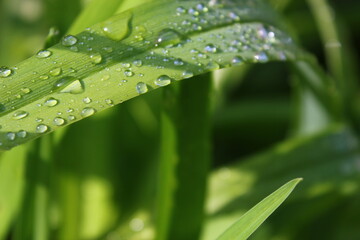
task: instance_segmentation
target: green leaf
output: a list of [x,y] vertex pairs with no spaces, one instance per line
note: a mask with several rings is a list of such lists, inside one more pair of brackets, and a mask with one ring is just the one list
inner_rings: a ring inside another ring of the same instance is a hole
[[217,240],[235,240],[233,239],[241,240],[245,240],[266,220],[283,202],[290,194],[296,186],[302,179],[298,178],[291,181],[284,185],[273,193],[267,197],[247,212],[235,223],[220,236]]
[[287,34],[273,26],[277,18],[263,1],[226,1],[222,4],[209,5],[204,1],[158,1],[153,3],[143,5],[135,9],[127,11],[74,36],[66,36],[61,43],[21,63],[15,68],[1,68],[0,121],[0,143],[2,149],[8,149],[50,132],[58,128],[74,122],[126,100],[175,81],[217,69],[246,62],[264,62],[275,60],[293,59],[298,50]]

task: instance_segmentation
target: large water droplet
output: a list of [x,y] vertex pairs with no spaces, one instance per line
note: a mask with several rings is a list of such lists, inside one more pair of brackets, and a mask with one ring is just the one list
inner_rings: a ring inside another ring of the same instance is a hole
[[48,98],[44,103],[44,105],[49,107],[53,107],[55,106],[59,103],[57,99],[52,98]]
[[38,52],[37,55],[38,58],[47,58],[52,55],[52,52],[48,50],[42,50]]
[[171,79],[170,77],[166,75],[163,75],[159,77],[153,82],[158,86],[165,86],[170,84],[171,83]]
[[48,126],[47,126],[43,124],[39,124],[36,128],[36,132],[39,133],[44,133],[48,130]]
[[139,82],[138,84],[137,82],[136,89],[139,94],[143,94],[147,92],[148,90],[147,85],[143,82]]
[[83,117],[87,117],[92,115],[96,112],[94,108],[88,107],[84,108],[81,112],[81,114]]
[[122,14],[114,17],[104,23],[102,29],[103,33],[109,38],[115,41],[119,41],[127,37],[130,32],[130,26],[129,26],[132,15],[130,12],[126,12]]
[[75,36],[71,35],[69,35],[65,36],[62,40],[62,45],[65,46],[72,46],[76,44],[78,40]]
[[68,85],[61,90],[60,93],[64,93],[79,94],[84,92],[84,87],[81,81],[77,79],[78,80],[73,81]]
[[28,116],[29,114],[28,112],[24,111],[18,111],[14,113],[12,117],[15,121],[16,120],[22,119]]
[[12,70],[6,67],[0,67],[0,78],[5,78],[11,75],[12,74]]
[[157,44],[160,46],[164,46],[175,45],[181,42],[184,38],[180,33],[172,29],[168,29],[168,28],[160,31],[156,40],[156,44]]

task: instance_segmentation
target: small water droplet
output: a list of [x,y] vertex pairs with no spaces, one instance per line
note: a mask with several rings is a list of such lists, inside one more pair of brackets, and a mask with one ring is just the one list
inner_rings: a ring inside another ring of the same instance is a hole
[[124,73],[124,75],[128,77],[132,77],[134,74],[135,73],[130,70],[125,70]]
[[92,101],[89,97],[85,97],[83,100],[84,103],[87,104],[91,103]]
[[28,116],[29,114],[28,112],[20,110],[20,111],[15,112],[12,117],[14,120],[19,120],[24,118]]
[[216,46],[212,44],[209,44],[205,46],[204,51],[208,53],[216,53],[218,50]]
[[64,118],[56,117],[53,121],[55,125],[60,126],[64,125],[65,124],[65,120],[63,119]]
[[76,117],[72,115],[69,115],[68,118],[69,121],[72,121],[76,119]]
[[175,59],[174,61],[174,65],[179,66],[180,66],[184,65],[184,61],[183,63],[182,59]]
[[38,77],[42,80],[46,80],[49,79],[49,76],[45,75],[42,75]]
[[105,99],[105,103],[111,106],[113,106],[113,101],[110,99]]
[[38,133],[44,133],[48,130],[48,126],[47,126],[43,124],[39,124],[38,126],[37,124],[36,131]]
[[182,74],[183,78],[186,78],[184,79],[190,78],[194,76],[194,73],[188,70],[184,71]]
[[237,56],[235,56],[231,61],[232,65],[236,66],[237,65],[241,65],[243,63],[243,59],[241,57]]
[[255,62],[259,62],[263,63],[268,61],[269,60],[267,54],[265,52],[261,52],[257,54],[254,56],[254,58]]
[[143,82],[139,82],[138,84],[137,82],[136,89],[139,94],[143,94],[147,92],[148,90],[147,85]]
[[29,88],[23,87],[25,88],[21,88],[21,91],[25,94],[27,94],[31,92],[31,89]]
[[62,73],[62,69],[60,68],[55,68],[51,70],[49,71],[51,72],[49,72],[51,76],[57,76],[61,74]]
[[184,7],[180,6],[181,7],[177,7],[176,11],[178,14],[178,15],[182,14],[186,12],[186,9]]
[[153,82],[158,86],[165,86],[170,84],[171,83],[171,79],[170,77],[166,75],[163,75],[159,77]]
[[56,106],[59,102],[58,100],[53,98],[48,98],[50,99],[47,99],[44,103],[45,106],[52,107]]
[[18,131],[16,135],[21,138],[25,138],[27,136],[27,132],[24,130],[20,130],[19,133]]
[[14,141],[16,137],[16,134],[12,132],[8,132],[6,135],[7,139],[11,141]]
[[206,69],[211,71],[220,69],[220,67],[218,63],[214,62],[210,62],[206,65]]
[[12,70],[6,67],[0,67],[0,78],[5,78],[11,75],[12,74]]
[[92,115],[96,112],[94,108],[87,107],[85,108],[81,111],[81,115],[84,117],[87,117]]
[[91,61],[95,64],[98,64],[102,62],[102,58],[101,54],[97,53],[90,55],[90,57]]
[[133,63],[135,66],[140,67],[141,67],[143,63],[142,64],[142,60],[134,60]]
[[69,35],[65,36],[62,40],[62,45],[64,46],[68,46],[66,47],[72,46],[76,44],[78,40],[75,36],[71,35]]
[[52,52],[48,50],[40,50],[37,54],[36,56],[39,58],[47,58],[52,55]]

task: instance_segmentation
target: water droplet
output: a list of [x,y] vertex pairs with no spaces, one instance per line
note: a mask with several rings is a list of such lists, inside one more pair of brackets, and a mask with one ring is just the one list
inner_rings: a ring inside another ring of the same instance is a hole
[[186,9],[185,8],[180,6],[180,7],[177,8],[176,11],[178,14],[178,15],[182,14],[186,12]]
[[55,125],[60,126],[64,125],[65,124],[65,120],[63,119],[64,118],[56,117],[53,121]]
[[164,46],[175,45],[181,42],[184,38],[180,33],[172,29],[163,29],[163,30],[159,32],[156,42],[159,46]]
[[140,67],[141,67],[143,63],[142,64],[142,60],[134,60],[133,63],[135,66]]
[[214,62],[210,62],[206,65],[206,69],[211,71],[220,69],[220,67],[218,63]]
[[48,126],[47,126],[43,124],[39,124],[36,128],[36,132],[39,133],[44,133],[48,130]]
[[42,75],[38,77],[42,80],[46,80],[49,79],[49,76],[45,75]]
[[69,35],[65,36],[62,40],[62,45],[64,46],[68,46],[66,47],[72,46],[76,44],[78,40],[75,36],[71,35]]
[[92,101],[89,97],[85,97],[83,100],[84,103],[87,104],[91,103]]
[[6,67],[0,67],[0,78],[5,78],[11,75],[12,74],[12,70]]
[[113,101],[110,99],[105,99],[105,103],[111,106],[113,106]]
[[6,135],[7,139],[11,141],[14,141],[16,137],[16,134],[12,132],[8,132]]
[[73,81],[68,85],[61,90],[60,93],[64,93],[79,94],[84,92],[84,87],[81,81],[77,79],[78,80]]
[[103,47],[103,50],[109,53],[113,52],[113,48],[111,47]]
[[147,86],[144,82],[141,82],[137,83],[136,87],[136,91],[140,94],[143,94],[147,92],[148,90]]
[[31,90],[32,89],[28,88],[25,87],[20,90],[25,94],[27,94],[31,92]]
[[53,98],[48,98],[50,99],[47,99],[44,103],[45,106],[52,107],[56,106],[59,102],[58,100]]
[[174,65],[180,66],[184,65],[184,61],[183,63],[182,59],[175,59],[174,61]]
[[119,41],[127,37],[130,32],[130,22],[132,15],[130,12],[126,12],[122,14],[117,16],[116,16],[105,22],[102,28],[103,33],[109,38],[115,41]]
[[216,53],[218,50],[216,46],[212,44],[207,44],[209,45],[206,45],[204,49],[206,51],[204,52],[211,53]]
[[48,50],[42,50],[38,52],[37,55],[38,58],[47,58],[52,55],[52,52]]
[[190,71],[187,70],[182,73],[183,78],[188,79],[186,78],[190,78],[194,76],[194,73]]
[[130,70],[125,70],[124,73],[124,75],[128,77],[132,77],[134,74],[135,73]]
[[12,117],[14,120],[19,120],[24,118],[28,116],[29,114],[28,112],[24,111],[18,111],[14,113]]
[[87,117],[92,115],[96,112],[94,108],[87,107],[85,108],[81,111],[81,115],[84,117]]
[[101,54],[97,53],[90,55],[90,57],[91,61],[95,64],[97,64],[101,63],[102,59],[102,58]]
[[159,77],[153,82],[158,86],[165,86],[170,84],[171,83],[171,79],[170,77],[166,75],[163,75]]
[[268,61],[268,57],[266,53],[265,52],[261,52],[259,53],[254,56],[254,60],[257,62],[259,62],[263,63]]
[[236,66],[237,65],[241,65],[243,63],[243,59],[241,57],[237,56],[235,56],[231,61],[232,65]]
[[19,133],[18,131],[16,135],[21,138],[25,138],[27,136],[27,132],[24,130],[20,130]]
[[49,72],[51,76],[57,76],[61,74],[62,73],[62,69],[60,68],[55,68],[51,70],[49,71],[51,72]]
[[76,117],[72,115],[69,115],[68,118],[69,121],[72,121],[76,119]]

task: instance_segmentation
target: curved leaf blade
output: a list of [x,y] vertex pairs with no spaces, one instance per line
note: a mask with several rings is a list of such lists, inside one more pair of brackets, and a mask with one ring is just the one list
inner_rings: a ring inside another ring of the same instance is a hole
[[[0,98],[0,149],[8,149],[50,132],[58,128],[92,115],[97,112],[156,88],[167,85],[172,82],[221,68],[248,62],[266,62],[272,60],[280,60],[293,59],[298,53],[298,49],[288,35],[270,24],[275,24],[276,17],[262,1],[226,1],[222,4],[210,5],[204,1],[157,1],[125,12],[96,25],[77,35],[65,37],[62,42],[42,53],[43,58],[35,56],[21,63],[17,67],[10,70],[11,74],[4,78],[0,78],[1,91]],[[9,71],[2,75],[8,75]]]
[[285,200],[290,194],[296,186],[303,179],[299,178],[291,181],[284,185],[259,203],[247,212],[235,223],[222,234],[217,240],[245,240],[266,220]]

